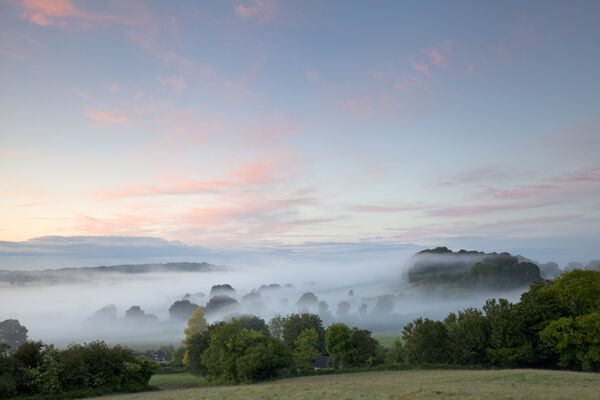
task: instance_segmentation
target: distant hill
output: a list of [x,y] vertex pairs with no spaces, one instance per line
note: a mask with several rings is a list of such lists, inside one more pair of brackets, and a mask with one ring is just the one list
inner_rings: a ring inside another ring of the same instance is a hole
[[509,290],[528,286],[532,281],[542,279],[539,266],[524,257],[511,255],[510,253],[488,253],[462,250],[455,252],[444,247],[423,250],[412,257],[408,275],[409,282],[414,285],[432,287],[440,286],[449,288]]
[[115,277],[129,275],[156,273],[190,273],[205,272],[218,270],[222,270],[225,268],[204,262],[200,263],[190,262],[173,262],[171,263],[149,264],[135,264],[106,266],[36,270],[25,271],[7,270],[0,270],[0,284],[8,285],[55,284],[83,282],[92,279],[104,277]]

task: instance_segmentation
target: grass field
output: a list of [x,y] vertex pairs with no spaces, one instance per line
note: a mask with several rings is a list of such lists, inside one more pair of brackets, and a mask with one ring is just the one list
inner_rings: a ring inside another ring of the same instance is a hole
[[169,390],[180,389],[195,388],[199,387],[199,385],[204,383],[206,379],[201,377],[194,376],[188,373],[174,373],[172,374],[159,374],[153,375],[150,381],[150,385],[154,386],[162,390]]
[[[143,400],[242,399],[338,399],[342,400],[363,399],[510,399],[600,399],[600,374],[557,371],[524,370],[476,371],[455,370],[445,371],[422,370],[414,371],[378,372],[339,375],[316,376],[287,379],[267,383],[248,385],[207,387],[104,397],[103,399],[122,400]],[[179,374],[183,376],[164,375],[153,378],[153,384],[166,385],[169,380],[178,379],[189,383],[194,378],[186,374]]]

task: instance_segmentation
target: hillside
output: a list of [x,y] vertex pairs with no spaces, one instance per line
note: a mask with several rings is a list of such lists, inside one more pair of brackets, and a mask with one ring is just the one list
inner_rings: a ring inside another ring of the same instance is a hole
[[107,266],[88,267],[22,271],[14,270],[0,270],[0,284],[20,285],[41,284],[58,284],[84,282],[90,279],[95,279],[109,276],[114,277],[137,274],[160,273],[183,273],[208,272],[222,269],[224,268],[204,262],[200,263],[192,262],[173,262],[171,263],[143,264],[130,264]]
[[411,266],[408,272],[408,279],[411,284],[428,287],[442,286],[466,289],[506,290],[527,287],[532,281],[542,279],[539,266],[531,261],[519,256],[515,256],[508,253],[488,253],[462,250],[454,252],[445,247],[440,247],[433,249],[426,249],[416,254],[411,260]]
[[108,400],[142,400],[241,399],[366,399],[505,399],[511,398],[526,399],[598,399],[598,389],[600,385],[600,374],[559,371],[531,370],[468,371],[464,370],[410,370],[412,371],[377,372],[354,374],[315,376],[280,380],[268,383],[236,386],[203,387],[203,388],[112,396],[101,398]]

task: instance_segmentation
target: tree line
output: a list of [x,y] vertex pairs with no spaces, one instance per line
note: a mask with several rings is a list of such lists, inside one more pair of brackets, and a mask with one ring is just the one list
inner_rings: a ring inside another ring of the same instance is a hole
[[481,309],[468,308],[457,313],[451,313],[442,321],[419,318],[404,327],[402,335],[406,360],[409,364],[430,363],[508,367],[560,368],[589,371],[600,371],[600,272],[591,270],[575,270],[563,274],[553,281],[534,281],[516,304],[503,299],[489,299]]
[[135,357],[131,349],[121,346],[110,347],[106,343],[98,341],[82,345],[71,345],[64,350],[60,350],[51,345],[47,345],[39,341],[24,341],[14,352],[6,343],[0,343],[0,398],[56,399],[63,398],[78,398],[109,393],[143,391],[149,390],[148,384],[151,376],[159,368],[155,362],[145,357]]
[[573,270],[552,281],[537,280],[523,293],[519,302],[513,304],[505,299],[489,299],[481,309],[469,308],[450,314],[442,321],[419,317],[403,327],[402,336],[386,349],[372,337],[370,331],[349,327],[342,323],[335,323],[326,328],[318,315],[306,313],[275,317],[268,323],[256,316],[243,316],[228,323],[220,322],[207,325],[202,308],[198,308],[190,320],[186,331],[184,363],[191,372],[208,376],[216,382],[248,382],[313,371],[314,359],[320,355],[327,355],[330,368],[408,367],[427,364],[511,368],[524,367],[600,371],[600,272],[589,270]]

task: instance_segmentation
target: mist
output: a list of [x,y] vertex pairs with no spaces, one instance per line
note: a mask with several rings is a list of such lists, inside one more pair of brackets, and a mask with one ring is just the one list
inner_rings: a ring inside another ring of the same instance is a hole
[[[407,272],[421,258],[413,257],[414,249],[401,249],[393,253],[344,256],[283,257],[279,255],[263,255],[224,267],[198,272],[153,272],[142,274],[125,274],[121,273],[91,274],[87,281],[75,280],[68,283],[38,283],[22,286],[0,286],[0,319],[18,319],[29,331],[29,338],[63,347],[69,344],[100,340],[137,346],[159,346],[163,344],[180,344],[187,321],[170,318],[169,308],[175,301],[185,299],[204,308],[214,296],[227,295],[236,301],[224,308],[205,307],[208,321],[226,320],[244,314],[255,314],[267,321],[278,313],[284,315],[296,312],[318,312],[326,325],[337,321],[379,332],[393,332],[399,335],[401,327],[416,317],[443,318],[447,313],[467,307],[480,307],[487,298],[499,295],[515,302],[524,289],[501,293],[492,293],[484,291],[458,295],[440,291],[422,290],[408,283]],[[212,286],[229,284],[236,292],[211,293]],[[139,306],[143,313],[133,317],[124,315],[133,306]],[[98,310],[108,306],[103,312],[94,315]]]

